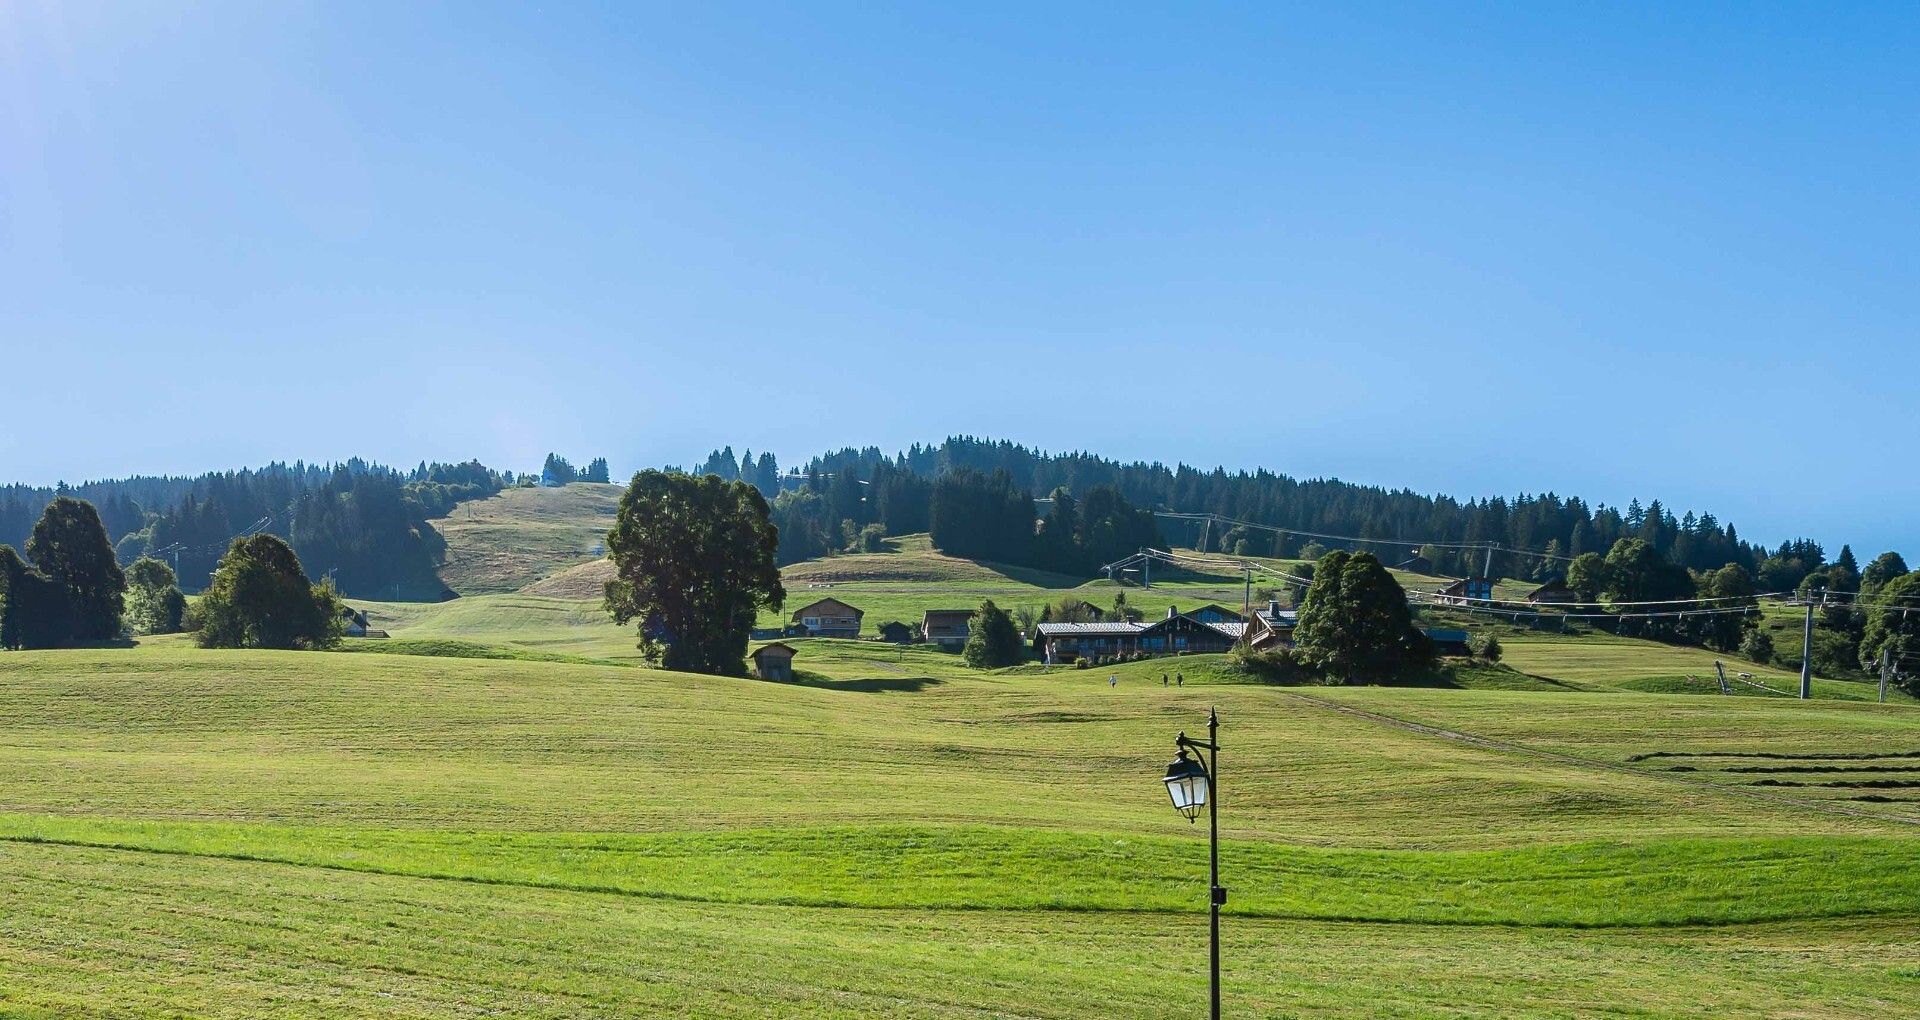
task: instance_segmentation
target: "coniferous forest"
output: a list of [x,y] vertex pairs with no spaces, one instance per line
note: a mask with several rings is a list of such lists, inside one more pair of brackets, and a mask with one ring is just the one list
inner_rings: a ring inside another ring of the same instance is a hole
[[409,473],[355,459],[330,466],[274,463],[263,468],[205,474],[194,478],[149,476],[49,488],[14,485],[0,488],[0,544],[22,548],[46,505],[62,494],[93,503],[123,565],[148,555],[176,566],[180,585],[189,592],[203,588],[234,537],[262,532],[285,538],[314,578],[330,578],[341,593],[362,597],[433,600],[452,596],[435,576],[445,545],[430,521],[445,516],[457,503],[497,493],[510,479],[478,463],[420,465]]
[[[1312,558],[1325,548],[1345,546],[1372,551],[1390,565],[1420,556],[1440,575],[1473,576],[1488,568],[1485,546],[1496,546],[1490,567],[1497,576],[1545,579],[1564,575],[1571,560],[1589,552],[1605,556],[1621,538],[1639,538],[1676,566],[1706,573],[1734,563],[1752,575],[1760,591],[1792,591],[1830,566],[1824,549],[1815,540],[1793,539],[1772,547],[1750,543],[1710,512],[1674,511],[1658,499],[1615,507],[1551,493],[1465,499],[1326,479],[1300,479],[1265,469],[1244,471],[1142,462],[1124,463],[1083,452],[1050,454],[1013,443],[962,436],[888,455],[875,446],[823,454],[783,475],[768,471],[770,462],[754,462],[753,482],[774,499],[775,521],[781,528],[781,562],[788,563],[857,547],[859,536],[872,524],[887,536],[931,530],[936,545],[958,555],[1081,572],[1155,541],[1242,555]],[[1051,516],[1046,499],[1062,489],[1080,503],[1075,515],[1107,505],[1099,490],[1111,490],[1116,522],[1135,510],[1207,514],[1296,532],[1282,535],[1264,528],[1205,526],[1163,521],[1157,536],[1143,523],[1094,530],[1096,539],[1066,552],[1058,525],[1036,524]],[[728,477],[747,477],[728,449],[710,455],[702,470]],[[1355,537],[1359,542],[1318,539],[1306,532]],[[1472,548],[1445,548],[1429,543],[1459,543]]]

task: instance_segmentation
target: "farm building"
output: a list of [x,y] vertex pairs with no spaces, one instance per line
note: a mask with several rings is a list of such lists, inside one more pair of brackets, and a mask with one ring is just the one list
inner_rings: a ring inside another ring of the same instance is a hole
[[1435,602],[1443,604],[1464,605],[1483,603],[1493,600],[1494,594],[1494,580],[1490,578],[1469,578],[1456,581],[1435,593]]
[[926,641],[951,650],[958,649],[965,645],[970,631],[970,622],[974,614],[974,610],[928,610],[923,615],[922,632]]
[[1559,579],[1555,579],[1530,592],[1526,597],[1526,602],[1542,605],[1563,605],[1575,603],[1578,598],[1577,594]]
[[829,596],[794,611],[791,620],[806,627],[809,635],[816,637],[858,638],[864,611]]
[[794,648],[783,643],[775,642],[762,647],[751,654],[754,675],[764,680],[789,681],[793,679],[792,660],[796,653]]
[[341,616],[343,628],[343,635],[351,637],[368,637],[368,618],[365,612],[356,610],[344,605],[341,609]]
[[912,627],[896,620],[881,624],[877,631],[882,641],[902,644],[911,643],[913,636]]
[[1450,657],[1463,657],[1471,655],[1469,644],[1469,632],[1464,630],[1429,628],[1423,632],[1433,643],[1438,654]]

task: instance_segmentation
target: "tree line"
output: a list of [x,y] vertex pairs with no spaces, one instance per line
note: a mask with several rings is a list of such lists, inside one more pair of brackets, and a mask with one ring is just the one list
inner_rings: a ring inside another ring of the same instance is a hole
[[[1062,487],[1079,494],[1105,484],[1134,506],[1181,513],[1212,514],[1265,527],[1182,526],[1165,536],[1176,544],[1230,554],[1300,559],[1312,543],[1371,551],[1390,568],[1421,554],[1437,574],[1477,576],[1486,566],[1484,549],[1421,548],[1421,542],[1497,545],[1491,572],[1498,576],[1544,580],[1563,574],[1568,560],[1589,552],[1605,557],[1622,538],[1636,538],[1673,563],[1694,571],[1716,570],[1731,562],[1742,566],[1766,590],[1791,590],[1828,563],[1819,543],[1800,538],[1770,548],[1746,542],[1734,526],[1709,513],[1675,512],[1659,499],[1618,508],[1552,493],[1467,499],[1323,479],[1303,480],[1263,469],[1249,472],[1141,462],[1124,463],[1082,452],[1051,454],[1008,442],[958,436],[932,446],[917,444],[890,457],[875,447],[849,448],[812,458],[802,476],[876,478],[884,471],[930,480],[969,467],[987,475],[1004,470],[1013,489],[1045,494]],[[1302,532],[1353,536],[1361,541],[1345,543],[1318,540]],[[1266,528],[1295,529],[1279,535]]]
[[408,473],[355,459],[332,465],[274,463],[259,469],[210,473],[193,478],[142,476],[47,489],[16,485],[0,488],[0,543],[23,549],[44,509],[63,496],[92,504],[122,566],[151,555],[175,567],[179,583],[190,592],[209,585],[214,569],[234,538],[260,532],[285,538],[305,562],[322,574],[331,574],[339,590],[366,597],[437,598],[446,594],[435,573],[444,553],[444,541],[431,523],[467,500],[483,498],[517,482],[512,473],[498,473],[478,462],[421,464]]
[[91,503],[63,495],[49,502],[30,530],[23,557],[10,545],[0,544],[0,650],[47,649],[116,642],[132,634],[164,634],[189,630],[202,647],[306,649],[330,647],[342,634],[344,609],[330,584],[312,584],[291,546],[274,535],[262,533],[234,539],[215,567],[210,582],[197,604],[190,608],[168,563],[144,557],[122,571],[100,514]]
[[562,485],[577,482],[606,483],[610,481],[608,462],[604,457],[593,458],[584,469],[578,469],[566,458],[550,452],[544,463],[540,479],[545,483]]

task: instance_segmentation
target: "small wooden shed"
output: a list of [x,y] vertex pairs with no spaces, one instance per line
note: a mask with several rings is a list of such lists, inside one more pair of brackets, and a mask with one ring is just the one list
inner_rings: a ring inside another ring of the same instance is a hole
[[750,655],[755,675],[762,679],[777,681],[789,681],[793,680],[792,660],[796,653],[795,648],[780,642],[773,642],[758,649]]

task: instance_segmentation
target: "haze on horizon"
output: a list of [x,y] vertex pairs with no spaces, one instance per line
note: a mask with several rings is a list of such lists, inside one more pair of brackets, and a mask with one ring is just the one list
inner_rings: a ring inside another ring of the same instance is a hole
[[1920,475],[1907,466],[1920,372],[1920,12],[1899,9],[1583,10],[1118,11],[1094,5],[911,11],[641,8],[29,4],[0,6],[0,484],[216,470],[290,459],[469,459],[524,471],[550,451],[634,467],[696,462],[715,446],[774,451],[785,465],[846,444],[894,449],[964,433],[1118,458],[1269,469],[1469,497],[1551,490],[1623,506],[1632,497],[1713,513],[1758,543],[1804,535],[1868,558],[1887,547],[1920,553]]

